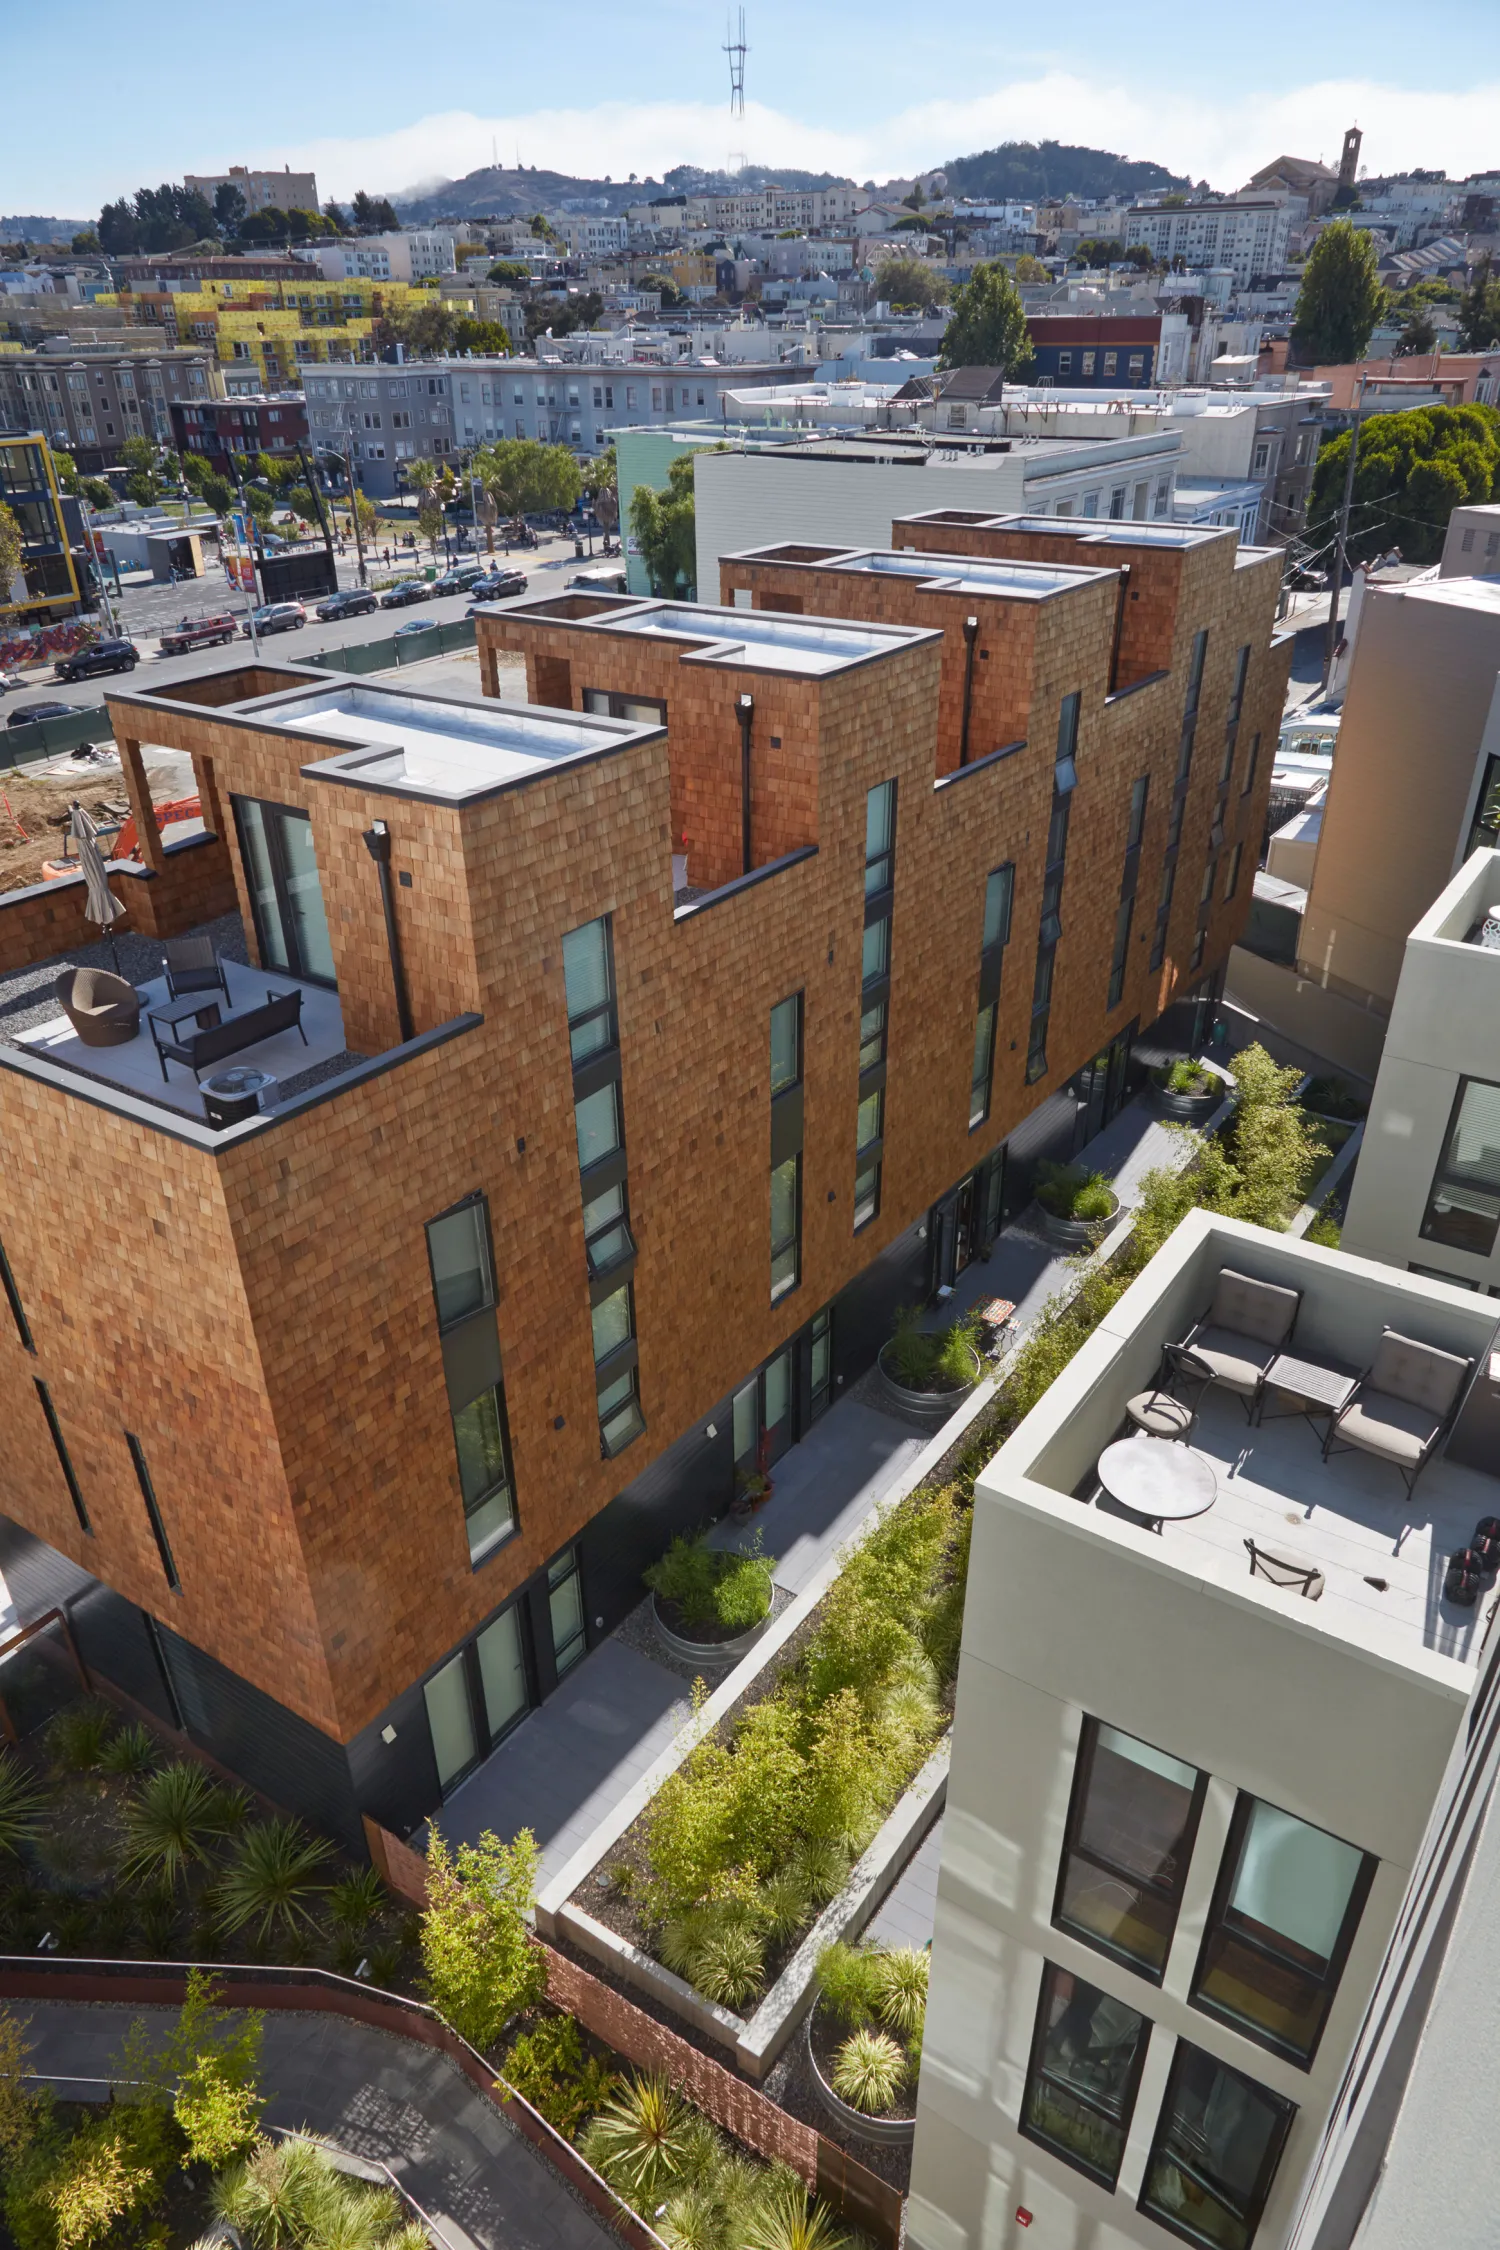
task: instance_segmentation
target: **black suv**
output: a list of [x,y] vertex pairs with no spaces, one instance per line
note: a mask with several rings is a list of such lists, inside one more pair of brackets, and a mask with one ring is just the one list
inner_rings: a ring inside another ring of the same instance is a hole
[[511,569],[497,569],[475,580],[468,589],[471,601],[482,602],[524,593],[528,590],[528,579],[523,571]]
[[406,579],[398,582],[380,597],[380,608],[387,609],[402,607],[425,601],[429,598],[430,588],[427,582],[417,579]]
[[54,666],[54,676],[58,681],[71,682],[100,674],[128,672],[134,669],[139,660],[138,651],[130,640],[123,638],[102,638],[91,644],[57,659]]
[[346,589],[334,593],[316,606],[316,615],[320,621],[330,621],[375,612],[379,605],[375,593],[361,589]]

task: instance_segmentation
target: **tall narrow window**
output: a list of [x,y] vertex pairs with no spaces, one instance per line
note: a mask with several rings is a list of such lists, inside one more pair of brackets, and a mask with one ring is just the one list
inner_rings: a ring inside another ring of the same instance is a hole
[[35,1356],[36,1347],[18,1288],[4,1246],[0,1243],[0,1277],[19,1340],[26,1351]]
[[1461,1080],[1420,1228],[1422,1238],[1480,1257],[1491,1255],[1500,1226],[1500,1085],[1468,1078]]
[[1149,963],[1150,969],[1155,970],[1162,965],[1167,944],[1176,874],[1175,860],[1171,860],[1164,868],[1159,895]]
[[1237,1804],[1190,1997],[1193,2005],[1282,2056],[1307,2067],[1314,2056],[1377,1864],[1373,1856],[1270,1804],[1242,1792]]
[[175,1593],[181,1595],[181,1585],[154,1487],[140,1442],[133,1433],[125,1432],[126,1440],[167,1585]]
[[1046,1047],[1057,947],[1061,933],[1061,915],[1072,792],[1077,784],[1076,756],[1081,695],[1075,692],[1063,698],[1060,710],[1054,770],[1054,788],[1047,841],[1026,1073],[1027,1084],[1038,1081],[1048,1069]]
[[92,1537],[92,1527],[47,1385],[40,1378],[34,1378],[34,1384],[57,1459],[81,1530]]
[[632,1277],[636,1252],[630,1221],[612,921],[605,915],[563,934],[562,947],[589,1295],[601,1450],[607,1459],[627,1446],[646,1426],[640,1402]]
[[232,801],[262,966],[332,986],[336,976],[309,816],[297,808],[236,796]]
[[1184,2040],[1178,2041],[1138,2204],[1141,2211],[1177,2235],[1208,2250],[1249,2250],[1271,2189],[1296,2106]]
[[773,1303],[796,1287],[800,1278],[801,1180],[803,1133],[802,1065],[802,994],[791,995],[770,1010],[770,1290]]
[[969,1125],[971,1130],[989,1117],[999,1001],[1005,950],[1010,933],[1014,870],[1013,862],[1006,864],[988,874],[984,894],[979,979],[969,1103]]
[[496,1295],[487,1203],[477,1194],[426,1224],[426,1238],[470,1561],[477,1567],[515,1530],[516,1517],[496,1315]]
[[1237,843],[1230,854],[1224,892],[1224,902],[1227,903],[1233,899],[1237,892],[1244,848],[1243,843]]
[[883,1158],[883,1117],[895,847],[896,783],[892,779],[867,792],[864,880],[865,907],[861,965],[861,1018],[853,1225],[856,1231],[878,1216]]
[[1053,1917],[1056,1926],[1159,1984],[1164,1972],[1206,1787],[1206,1777],[1194,1767],[1097,1720],[1087,1718],[1080,1744]]
[[1180,730],[1178,763],[1174,781],[1168,836],[1168,852],[1174,852],[1180,840],[1185,804],[1190,778],[1209,632],[1205,628],[1195,635],[1190,661],[1184,707]]
[[1139,878],[1139,867],[1150,776],[1140,776],[1133,784],[1129,808],[1119,903],[1117,910],[1107,1001],[1107,1008],[1113,1010],[1122,1000],[1128,965],[1128,950]]
[[1149,2025],[1139,2013],[1069,1971],[1046,1963],[1019,2124],[1022,2134],[1112,2190],[1118,2177],[1149,2038]]
[[1248,795],[1254,787],[1258,763],[1261,739],[1260,732],[1254,732],[1251,736],[1246,762],[1245,776],[1242,785],[1242,795]]

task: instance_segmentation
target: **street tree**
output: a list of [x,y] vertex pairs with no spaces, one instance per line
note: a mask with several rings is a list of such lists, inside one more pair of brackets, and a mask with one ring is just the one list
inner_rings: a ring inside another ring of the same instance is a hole
[[128,472],[126,483],[127,496],[139,505],[149,506],[160,497],[157,448],[144,437],[132,437],[122,442],[119,459]]
[[236,236],[247,213],[247,202],[243,191],[231,181],[223,181],[217,186],[214,197],[214,215],[220,232],[228,239]]
[[1460,341],[1466,351],[1488,351],[1500,343],[1500,278],[1494,277],[1492,257],[1486,252],[1475,268],[1471,284],[1460,298],[1458,310]]
[[1389,300],[1378,278],[1376,247],[1370,233],[1355,228],[1348,220],[1335,220],[1320,233],[1305,266],[1293,322],[1291,339],[1294,353],[1302,365],[1343,365],[1357,361],[1365,354],[1372,333]]
[[20,525],[12,510],[0,501],[0,614],[17,605],[17,579],[22,581],[20,598],[24,598],[24,580],[22,576],[23,549]]
[[695,598],[696,558],[695,496],[695,452],[678,455],[669,465],[667,490],[662,493],[643,483],[635,488],[630,505],[630,527],[650,577],[653,593],[666,598]]
[[998,262],[976,266],[969,282],[955,292],[951,319],[945,331],[938,366],[944,369],[974,366],[1001,368],[1007,376],[1017,377],[1031,365],[1034,354],[1020,295],[1009,273]]
[[[1436,407],[1370,416],[1360,427],[1348,549],[1353,561],[1367,560],[1398,543],[1405,559],[1422,563],[1438,560],[1454,506],[1500,498],[1500,409],[1477,405]],[[1345,484],[1351,435],[1345,431],[1320,449],[1309,505],[1307,531],[1312,546],[1321,546],[1332,538]]]
[[493,498],[498,509],[508,516],[573,509],[583,485],[579,466],[569,447],[522,439],[502,439],[478,449],[473,460],[473,473]]
[[910,254],[885,258],[875,271],[875,287],[877,298],[887,302],[895,309],[928,310],[942,300],[944,289],[941,281],[919,257]]

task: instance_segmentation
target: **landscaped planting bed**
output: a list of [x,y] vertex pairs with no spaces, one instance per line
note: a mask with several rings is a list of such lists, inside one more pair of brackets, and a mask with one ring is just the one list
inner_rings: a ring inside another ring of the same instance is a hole
[[630,1827],[573,1893],[571,1904],[679,1977],[715,2009],[746,2013],[776,1979],[928,1758],[950,1720],[967,1557],[968,1515],[954,1491],[926,1489],[900,1502],[862,1539],[813,1609],[740,1698],[695,1744]]

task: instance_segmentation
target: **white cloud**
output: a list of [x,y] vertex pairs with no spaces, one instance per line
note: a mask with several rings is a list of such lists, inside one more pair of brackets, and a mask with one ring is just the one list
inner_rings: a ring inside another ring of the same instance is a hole
[[740,150],[757,163],[830,170],[860,179],[910,172],[1012,138],[1052,138],[1149,157],[1227,190],[1282,152],[1337,161],[1343,130],[1351,122],[1364,127],[1364,158],[1372,171],[1441,166],[1454,178],[1492,163],[1500,82],[1456,92],[1414,92],[1366,79],[1328,81],[1261,98],[1236,96],[1216,103],[1156,85],[1145,89],[1074,73],[1051,72],[962,100],[930,100],[856,129],[823,126],[752,101],[743,120],[730,120],[721,106],[702,103],[609,104],[490,118],[462,110],[424,118],[395,132],[363,139],[331,138],[285,145],[267,160],[317,168],[322,193],[346,197],[359,187],[394,193],[420,182],[456,177],[498,159],[595,176],[660,173],[679,162],[722,167]]

